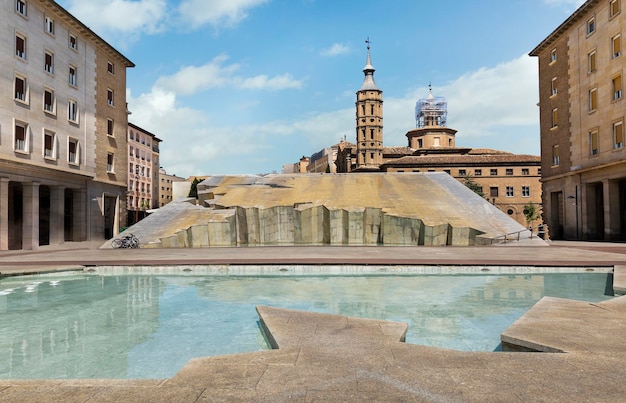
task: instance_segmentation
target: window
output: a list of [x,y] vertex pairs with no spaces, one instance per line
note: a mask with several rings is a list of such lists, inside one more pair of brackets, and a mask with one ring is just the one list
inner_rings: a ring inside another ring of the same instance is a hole
[[557,94],[557,90],[556,83],[557,78],[555,76],[551,81],[551,94],[552,96]]
[[522,175],[524,176],[528,176],[529,174],[529,169],[527,168],[522,168]]
[[68,45],[71,49],[76,50],[78,50],[78,41],[76,36],[70,33],[69,36]]
[[588,54],[588,73],[592,73],[596,71],[597,67],[596,62],[596,51],[594,50]]
[[495,187],[490,187],[490,197],[498,197],[499,189],[497,186]]
[[134,154],[134,149],[131,145],[129,148],[129,156],[131,156],[131,158]]
[[[451,174],[451,170],[449,169],[444,169],[443,171],[449,175]],[[419,172],[419,170],[414,170],[414,172]]]
[[619,0],[610,0],[609,5],[609,17],[611,18],[620,13],[620,4]]
[[68,83],[72,86],[76,87],[77,85],[77,69],[75,66],[71,65],[69,67],[69,76]]
[[513,169],[511,168],[507,168],[506,171],[506,175],[508,176],[512,176],[513,174]]
[[114,122],[112,119],[107,119],[107,135],[109,136],[113,136]]
[[107,156],[107,172],[112,173],[114,172],[114,156],[112,153],[108,153]]
[[594,33],[596,28],[595,23],[595,17],[593,17],[588,20],[587,21],[587,27],[586,31],[587,35],[590,35]]
[[552,148],[552,165],[554,166],[558,166],[560,162],[559,147],[558,145],[554,145]]
[[46,15],[44,22],[45,22],[45,24],[44,28],[46,32],[52,35],[54,35],[55,31],[55,25],[54,20],[47,16]]
[[435,147],[439,147],[440,145],[440,137],[434,137],[434,145]]
[[55,133],[47,130],[44,133],[44,143],[43,154],[44,158],[49,159],[56,159],[56,137]]
[[459,176],[466,176],[466,170],[464,169],[459,169]]
[[594,89],[589,90],[589,111],[591,112],[596,110],[597,108],[597,88],[592,88]]
[[27,16],[27,6],[26,1],[22,0],[16,0],[16,12],[21,15],[23,16]]
[[611,39],[611,45],[612,57],[613,59],[619,57],[621,54],[621,35],[618,34]]
[[107,71],[112,74],[114,74],[114,67],[113,63],[109,62],[107,64]]
[[130,140],[134,140],[134,133],[131,129],[130,132]]
[[24,153],[28,152],[28,135],[27,137],[28,129],[28,125],[25,123],[16,121],[14,127],[14,150],[20,152],[24,152]]
[[49,73],[52,74],[54,73],[54,55],[53,53],[49,51],[45,51],[44,60],[44,70]]
[[550,55],[550,63],[556,62],[557,58],[556,48],[555,48],[551,50]]
[[44,111],[48,113],[53,114],[55,113],[55,100],[54,91],[50,89],[44,89]]
[[589,133],[589,140],[590,150],[589,152],[591,156],[599,154],[598,153],[598,132],[599,131],[595,130]]
[[622,78],[621,74],[612,79],[612,88],[613,100],[617,100],[622,98],[623,93],[622,88]]
[[530,197],[530,186],[522,186],[522,197]]
[[480,169],[475,169],[474,171],[474,175],[477,176],[482,176],[482,170]]
[[496,169],[490,169],[490,175],[493,176],[497,176],[498,174],[498,170]]
[[68,163],[76,165],[78,165],[80,160],[80,145],[77,139],[69,138],[68,139]]
[[109,89],[107,91],[107,101],[108,105],[113,106],[114,104],[114,95],[113,90]]
[[78,106],[77,101],[70,99],[68,102],[68,119],[69,121],[74,123],[78,123]]
[[[370,129],[370,139],[373,140],[374,138],[374,129]],[[142,136],[142,144],[145,144],[143,138]]]
[[[133,164],[131,163],[129,163],[129,172],[130,174],[134,173],[133,168]],[[131,180],[131,186],[130,186],[132,189],[132,182]]]
[[551,127],[554,128],[558,126],[558,108],[554,108],[553,110],[552,108],[551,119]]
[[624,138],[623,125],[623,121],[621,121],[613,123],[613,128],[614,148],[616,149],[623,148],[624,146]]
[[16,75],[14,85],[14,89],[15,99],[24,103],[28,103],[28,92],[27,81],[25,77],[17,76]]
[[514,197],[514,187],[512,186],[506,186],[506,197]]
[[25,60],[26,58],[26,37],[19,34],[16,34],[15,41],[15,52],[16,56],[20,58]]

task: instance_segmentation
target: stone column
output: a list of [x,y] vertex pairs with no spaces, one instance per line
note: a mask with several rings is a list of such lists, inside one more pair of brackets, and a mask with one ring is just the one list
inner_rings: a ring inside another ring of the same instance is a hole
[[50,245],[56,245],[64,243],[64,230],[65,196],[64,198],[65,187],[61,186],[52,186],[50,189]]
[[73,211],[72,234],[72,241],[86,241],[89,228],[89,222],[87,214],[87,193],[86,189],[77,189],[73,191]]
[[619,204],[619,184],[617,181],[603,180],[603,187],[604,209],[604,240],[615,240],[619,235],[621,222]]
[[39,246],[39,190],[40,184],[36,182],[32,182],[30,183],[23,183],[23,220],[22,224],[23,228],[22,243],[22,249],[29,250],[36,250]]
[[8,196],[9,178],[0,178],[0,250],[8,250],[9,228],[9,217],[8,208],[9,200],[8,202],[9,194]]

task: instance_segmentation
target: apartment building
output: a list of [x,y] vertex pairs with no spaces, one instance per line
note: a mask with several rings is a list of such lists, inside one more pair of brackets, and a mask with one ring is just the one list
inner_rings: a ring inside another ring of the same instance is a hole
[[623,84],[625,57],[621,36],[626,26],[626,14],[622,0],[588,0],[529,53],[538,58],[539,74],[539,101],[541,136],[541,157],[544,221],[548,224],[551,238],[556,239],[626,240],[626,153],[624,145],[624,117],[626,109]]
[[127,123],[126,88],[126,69],[135,65],[53,0],[6,0],[0,7],[0,20],[4,22],[0,34],[0,199],[0,250],[17,249],[35,249],[42,245],[62,243],[66,241],[105,240],[115,235],[126,219],[127,157],[126,129]]
[[167,174],[166,170],[162,166],[159,170],[159,207],[164,206],[173,200],[173,183],[178,182],[185,181],[185,178],[179,177],[173,174]]
[[128,217],[127,225],[131,225],[144,218],[148,210],[159,207],[159,144],[162,141],[153,134],[142,128],[129,122],[128,125],[128,188],[127,195]]

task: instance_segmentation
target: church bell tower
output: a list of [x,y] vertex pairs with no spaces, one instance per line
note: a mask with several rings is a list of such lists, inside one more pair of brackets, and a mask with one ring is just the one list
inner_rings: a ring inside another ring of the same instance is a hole
[[378,89],[373,77],[375,70],[371,63],[370,50],[370,43],[369,38],[366,40],[367,46],[367,55],[366,64],[363,70],[365,76],[362,86],[356,93],[357,98],[356,103],[356,126],[357,162],[355,171],[378,171],[383,161],[383,130],[382,91]]

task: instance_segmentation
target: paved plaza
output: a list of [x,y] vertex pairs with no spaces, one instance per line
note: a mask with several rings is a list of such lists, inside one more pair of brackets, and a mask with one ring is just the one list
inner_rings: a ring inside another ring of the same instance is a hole
[[[144,380],[0,380],[0,401],[61,401],[84,402],[133,401],[157,402],[162,401],[349,401],[520,402],[535,401],[558,402],[619,401],[624,399],[626,344],[626,296],[601,303],[584,303],[559,299],[544,299],[505,332],[502,339],[521,348],[550,352],[540,353],[518,352],[463,352],[403,343],[407,324],[258,306],[259,318],[274,349],[268,351],[193,359],[172,379]],[[65,244],[61,247],[43,247],[35,251],[0,251],[0,272],[1,276],[62,270],[79,270],[92,265],[262,265],[321,264],[436,265],[453,267],[462,265],[539,267],[544,266],[608,267],[615,268],[614,285],[617,290],[625,290],[626,243],[551,242],[549,246],[536,247],[513,244],[485,247],[255,247],[242,248],[102,250],[96,243]]]

